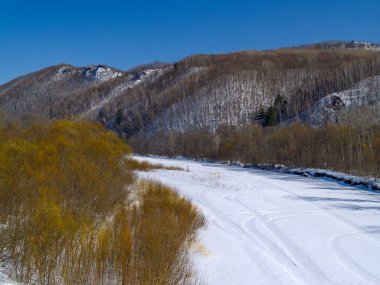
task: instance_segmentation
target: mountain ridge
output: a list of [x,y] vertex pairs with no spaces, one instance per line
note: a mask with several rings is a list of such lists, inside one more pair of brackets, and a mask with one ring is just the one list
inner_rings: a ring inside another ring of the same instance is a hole
[[[242,51],[224,54],[208,54],[192,55],[173,63],[156,62],[138,66],[125,71],[101,64],[78,67],[68,64],[58,64],[17,78],[0,86],[0,107],[7,116],[19,116],[30,112],[49,119],[78,117],[86,119],[100,121],[108,127],[129,136],[139,132],[147,132],[163,130],[184,130],[194,127],[202,127],[214,129],[223,124],[242,125],[252,123],[263,123],[263,113],[275,110],[278,123],[284,124],[296,121],[311,123],[310,115],[319,116],[313,108],[321,99],[334,93],[351,89],[360,82],[374,76],[380,75],[380,50],[373,49],[379,45],[360,42],[332,41],[281,49],[260,51],[256,50]],[[334,120],[322,119],[317,124],[335,123],[340,121],[340,113],[347,113],[348,108],[342,108]],[[379,102],[378,93],[371,91],[371,106],[375,105]],[[350,112],[357,107],[371,107],[367,103],[350,105]]]

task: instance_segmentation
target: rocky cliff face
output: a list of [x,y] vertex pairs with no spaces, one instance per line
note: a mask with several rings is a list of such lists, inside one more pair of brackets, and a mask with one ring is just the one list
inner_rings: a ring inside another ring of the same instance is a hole
[[380,117],[380,114],[376,115],[374,112],[380,105],[380,76],[373,76],[359,82],[353,88],[330,94],[322,98],[307,112],[306,111],[304,120],[311,123],[311,125],[316,126],[338,123],[344,121],[346,116],[353,115],[358,116],[357,111],[361,110],[367,113],[360,114],[362,118],[367,118],[368,121],[375,120],[377,121]]

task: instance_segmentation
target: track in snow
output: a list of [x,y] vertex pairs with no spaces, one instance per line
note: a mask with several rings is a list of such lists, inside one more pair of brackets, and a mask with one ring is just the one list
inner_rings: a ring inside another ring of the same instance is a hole
[[162,170],[139,174],[140,176],[160,181],[175,188],[190,199],[201,209],[208,221],[208,228],[201,231],[199,237],[208,254],[194,253],[199,274],[208,285],[281,284],[380,284],[380,267],[377,262],[380,258],[380,193],[343,185],[333,182],[268,171],[189,161],[137,156],[136,159],[188,168],[190,172]]

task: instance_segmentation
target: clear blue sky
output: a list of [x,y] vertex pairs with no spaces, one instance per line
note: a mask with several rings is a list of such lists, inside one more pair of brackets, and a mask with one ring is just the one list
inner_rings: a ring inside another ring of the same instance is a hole
[[380,42],[380,0],[313,0],[280,0],[190,1],[185,0],[167,1],[152,1],[72,0],[60,1],[2,0],[0,4],[0,84],[20,75],[54,64],[67,63],[80,66],[101,63],[123,69],[127,69],[135,65],[155,61],[175,61],[191,54],[204,53],[224,53],[238,50],[257,49],[269,49],[333,39]]

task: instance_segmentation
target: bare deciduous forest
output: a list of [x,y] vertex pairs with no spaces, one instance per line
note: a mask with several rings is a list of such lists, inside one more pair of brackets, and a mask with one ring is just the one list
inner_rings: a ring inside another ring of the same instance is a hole
[[259,123],[242,127],[222,125],[214,132],[207,129],[192,128],[186,132],[170,131],[163,131],[152,134],[142,134],[131,139],[130,143],[137,152],[147,154],[155,154],[173,156],[184,156],[192,158],[236,162],[255,165],[266,164],[281,164],[291,167],[309,167],[330,169],[356,175],[380,177],[380,125],[363,125],[359,126],[345,125],[334,125],[317,128],[298,123],[287,126],[262,127]]

